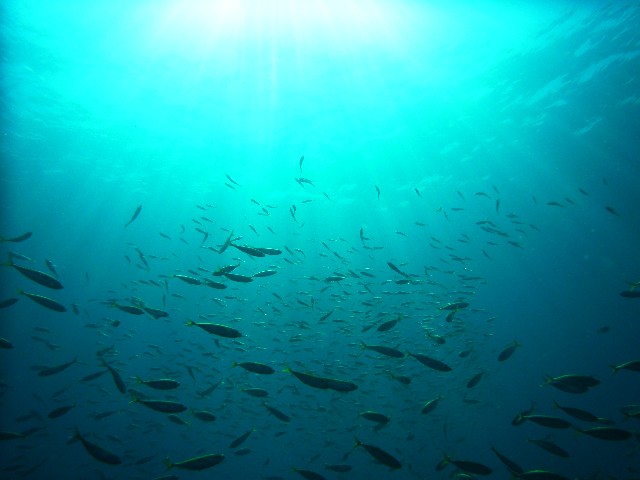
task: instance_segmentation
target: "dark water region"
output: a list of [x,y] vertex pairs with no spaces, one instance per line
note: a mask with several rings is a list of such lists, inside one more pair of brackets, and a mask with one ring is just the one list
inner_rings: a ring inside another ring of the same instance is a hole
[[526,2],[516,8],[501,2],[298,2],[279,0],[264,2],[44,2],[33,0],[2,5],[2,162],[0,218],[0,417],[2,478],[130,479],[313,479],[411,478],[640,479],[640,227],[637,207],[640,203],[640,8],[632,3]]

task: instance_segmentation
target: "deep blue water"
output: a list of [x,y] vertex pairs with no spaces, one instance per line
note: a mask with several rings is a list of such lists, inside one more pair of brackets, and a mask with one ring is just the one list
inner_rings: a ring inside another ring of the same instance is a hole
[[[463,472],[454,465],[435,470],[444,457],[481,463],[494,472],[487,478],[510,478],[509,470],[491,450],[492,446],[526,470],[543,469],[571,479],[640,479],[640,420],[623,416],[621,407],[640,404],[640,373],[626,369],[613,374],[610,366],[640,360],[640,299],[620,296],[640,280],[640,221],[640,7],[620,2],[529,2],[508,7],[504,2],[173,1],[99,2],[4,1],[0,14],[2,37],[2,196],[0,226],[2,260],[57,277],[64,289],[50,289],[7,265],[1,269],[0,300],[19,299],[0,310],[1,364],[0,431],[23,435],[0,443],[1,478],[266,478],[304,478],[291,467],[333,478],[455,478]],[[567,374],[591,375],[601,383],[583,393],[565,393],[544,379]],[[514,427],[512,419],[535,404],[535,413],[570,420],[573,428],[553,429],[528,421]],[[345,392],[309,387],[288,370],[354,383],[358,389]],[[198,473],[164,465],[205,454],[225,454],[222,463]],[[171,400],[185,406],[182,425],[132,399]],[[85,439],[118,457],[119,465],[103,464],[73,438],[76,428]],[[607,425],[632,433],[628,440],[606,441],[577,431]],[[239,330],[241,338],[225,338],[186,324],[188,320],[221,324]],[[403,467],[394,471],[374,459],[354,438],[390,453]],[[82,378],[104,370],[102,359],[119,373],[129,391],[121,394],[110,372],[90,381]],[[137,383],[136,378],[177,380],[179,388],[163,391]],[[584,422],[555,407],[554,402],[590,412],[602,420]],[[20,292],[45,296],[66,307],[66,312],[51,311]],[[167,317],[129,314],[117,307],[146,306],[166,312]],[[254,374],[233,363],[261,362],[276,370],[272,375]],[[441,373],[406,353],[429,355],[452,369]],[[562,459],[529,441],[550,440],[570,453]],[[392,358],[362,347],[362,343],[397,348],[405,357]],[[189,284],[176,275],[223,283],[225,290]],[[262,257],[225,244],[229,236],[240,247],[278,249]],[[372,410],[391,418],[382,428],[359,414]],[[250,283],[212,273],[230,264]],[[516,340],[521,345],[508,360],[498,361],[499,354]],[[49,376],[44,369],[76,359],[80,362]],[[199,420],[192,411],[206,409],[217,417],[212,423]],[[269,413],[264,402],[291,417],[287,423]],[[420,412],[427,401],[440,397],[437,407],[427,415]],[[231,449],[232,440],[255,428],[243,445]],[[348,464],[353,470],[337,474],[325,464]],[[64,405],[74,407],[56,419],[47,415]],[[249,396],[247,388],[264,388],[267,398]],[[277,272],[269,277],[250,277],[264,269]],[[476,387],[466,386],[477,373],[483,374]],[[377,328],[400,317],[387,332]],[[463,301],[458,311],[443,308]]]

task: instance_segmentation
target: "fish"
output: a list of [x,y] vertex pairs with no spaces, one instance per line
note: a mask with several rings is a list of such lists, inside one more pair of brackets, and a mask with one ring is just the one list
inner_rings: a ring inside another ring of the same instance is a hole
[[65,306],[50,298],[40,295],[33,293],[26,292],[18,289],[18,293],[27,297],[31,300],[50,310],[58,312],[66,312],[67,310]]
[[15,237],[7,238],[0,236],[0,243],[6,242],[10,242],[17,243],[22,242],[26,240],[32,236],[32,232],[27,232],[23,234]]
[[[255,249],[268,256],[275,256],[280,255],[282,254],[282,250],[276,248],[262,247],[255,247]],[[297,249],[295,250],[302,252],[304,256],[304,254],[301,250]]]
[[268,392],[265,390],[261,388],[245,388],[241,390],[252,396],[260,398],[263,398],[268,396]]
[[3,338],[0,338],[0,348],[5,349],[12,349],[14,348],[12,343],[9,341]]
[[358,386],[351,382],[322,377],[314,375],[287,369],[291,373],[299,380],[303,383],[309,386],[320,389],[329,389],[341,392],[348,392],[356,390]]
[[557,429],[566,429],[572,427],[571,423],[561,418],[544,415],[529,414],[521,416],[524,419],[545,427]]
[[375,189],[377,193],[377,197],[379,200],[380,196],[380,192],[381,194],[380,188],[376,185],[374,185]]
[[0,308],[7,308],[13,305],[18,302],[19,299],[17,298],[9,298],[0,301]]
[[591,422],[596,422],[600,420],[598,417],[584,410],[572,407],[563,406],[559,405],[554,399],[554,406],[567,414],[573,417],[582,421]]
[[280,420],[286,423],[290,423],[290,417],[278,409],[269,405],[265,402],[263,402],[263,406],[274,416]]
[[167,419],[172,422],[179,425],[188,426],[188,422],[183,419],[177,415],[175,414],[167,414]]
[[579,394],[584,393],[590,388],[597,386],[601,382],[593,377],[589,376],[569,374],[556,377],[547,377],[544,382],[568,393],[575,393]]
[[131,224],[134,220],[136,220],[140,213],[142,208],[142,205],[139,205],[136,209],[131,218],[124,226],[125,227],[126,227]]
[[246,441],[251,434],[255,431],[255,426],[248,431],[236,438],[229,444],[229,448],[233,449],[236,448]]
[[136,377],[137,381],[137,384],[142,384],[158,390],[170,390],[178,388],[181,385],[178,381],[171,379],[142,380],[140,377]]
[[127,305],[122,305],[115,303],[117,302],[112,302],[110,305],[126,313],[128,313],[132,315],[142,315],[146,312],[143,309],[135,306]]
[[620,412],[624,415],[625,418],[633,418],[640,419],[640,405],[635,405],[631,404],[633,405],[626,405],[620,408]]
[[613,207],[609,206],[604,206],[605,210],[615,216],[620,217],[620,215]]
[[358,438],[355,438],[355,444],[354,448],[362,446],[373,458],[382,464],[394,470],[403,468],[401,464],[397,459],[387,452],[376,446],[362,443]]
[[11,440],[22,439],[27,438],[27,435],[21,433],[5,431],[0,431],[0,441],[6,441]]
[[65,370],[69,367],[74,364],[79,363],[77,357],[72,360],[68,362],[55,366],[42,369],[38,372],[38,376],[44,377],[54,375],[59,373]]
[[534,444],[538,446],[548,452],[554,455],[564,458],[569,458],[570,454],[565,450],[560,447],[554,443],[546,440],[538,439],[528,439],[529,442]]
[[344,473],[348,472],[352,470],[352,466],[345,464],[326,464],[325,462],[325,468],[328,470],[339,473]]
[[149,307],[143,306],[141,308],[155,319],[164,318],[169,316],[169,313],[165,311]]
[[231,178],[229,174],[226,174],[227,179],[233,184],[238,186],[242,186],[240,184],[233,179]]
[[187,410],[187,407],[181,403],[167,400],[145,399],[140,398],[134,394],[130,403],[140,403],[149,408],[156,411],[163,413],[179,413]]
[[219,290],[226,289],[227,287],[228,286],[222,283],[213,281],[206,279],[204,279],[204,284],[209,287],[212,288]]
[[492,469],[480,463],[472,461],[464,460],[456,460],[449,457],[445,455],[443,462],[446,464],[451,464],[455,466],[461,470],[468,473],[478,475],[489,475],[492,473]]
[[435,410],[436,406],[437,407],[441,398],[440,396],[426,402],[421,411],[422,414],[428,414]]
[[302,172],[302,167],[304,160],[304,155],[300,157],[299,162],[299,167],[301,174]]
[[630,361],[617,365],[612,365],[611,367],[614,373],[618,372],[620,370],[625,370],[637,372],[640,372],[640,360],[632,360],[634,361]]
[[313,186],[315,186],[313,182],[309,179],[301,177],[297,177],[299,178],[295,178],[296,182],[302,186],[304,187],[304,184],[309,184]]
[[126,393],[127,387],[123,380],[118,371],[106,363],[103,357],[101,357],[103,365],[105,366],[110,373],[115,384],[118,390],[122,393]]
[[628,290],[620,293],[620,297],[621,296],[625,298],[640,298],[640,290]]
[[217,419],[215,415],[212,413],[205,410],[192,410],[192,414],[197,418],[202,421],[207,422],[215,421]]
[[435,370],[443,372],[448,372],[452,370],[452,368],[443,362],[440,361],[427,356],[423,354],[415,354],[408,351],[408,355],[413,357],[421,363],[426,366]]
[[621,429],[614,427],[602,426],[588,429],[582,429],[576,428],[576,430],[582,433],[601,440],[614,441],[623,441],[632,438],[633,434],[626,430]]
[[235,282],[242,283],[247,283],[252,282],[253,278],[248,276],[236,274],[230,273],[224,273],[224,276],[230,280]]
[[324,280],[325,283],[339,282],[343,280],[345,280],[346,276],[340,275],[333,275],[326,277]]
[[391,262],[387,262],[387,264],[389,267],[390,268],[397,273],[405,277],[408,277],[408,275],[400,270],[396,265]]
[[503,362],[510,358],[516,350],[517,348],[521,346],[521,344],[515,340],[512,344],[508,346],[499,354],[498,359],[499,362]]
[[59,407],[53,410],[48,413],[47,417],[51,419],[58,418],[64,415],[69,412],[69,411],[75,407],[75,404],[71,405],[70,405]]
[[400,351],[394,348],[384,346],[376,345],[368,345],[361,341],[363,348],[372,350],[376,352],[390,357],[397,358],[404,358],[405,355]]
[[202,281],[196,278],[195,278],[188,276],[179,274],[175,274],[171,277],[179,279],[184,282],[191,285],[201,285]]
[[454,302],[445,305],[441,307],[439,307],[439,310],[451,310],[455,311],[466,308],[470,305],[468,302]]
[[63,285],[54,277],[46,273],[33,269],[26,267],[22,267],[15,264],[10,258],[8,262],[0,264],[3,266],[7,266],[12,267],[24,276],[37,283],[48,288],[53,289],[64,289]]
[[557,474],[550,471],[542,470],[530,470],[528,471],[524,471],[520,473],[514,473],[514,476],[519,479],[526,480],[569,480],[571,478]]
[[525,470],[517,464],[501,453],[493,446],[491,446],[491,449],[504,465],[509,469],[510,473],[514,475],[522,474]]
[[257,374],[266,375],[275,373],[275,370],[271,367],[267,365],[261,363],[253,362],[246,362],[240,363],[234,362],[233,366],[239,366],[248,371]]
[[82,382],[89,381],[98,378],[108,372],[108,370],[103,370],[87,375],[81,379]]
[[238,245],[233,243],[230,245],[248,255],[261,258],[261,257],[265,257],[265,253],[258,249],[244,245]]
[[390,417],[381,413],[373,411],[365,411],[358,414],[360,416],[370,421],[380,424],[385,424],[390,421]]
[[390,372],[388,372],[389,376],[393,379],[403,384],[404,385],[409,385],[413,382],[412,381],[411,377],[406,376],[402,375],[396,375]]
[[222,454],[207,454],[200,456],[173,463],[168,456],[164,462],[168,470],[174,468],[178,468],[186,470],[199,471],[215,466],[222,462],[226,457]]
[[331,310],[319,318],[320,323],[321,322],[325,320],[331,316],[334,312],[334,310]]
[[219,380],[217,383],[213,384],[204,390],[198,391],[196,391],[196,393],[200,398],[204,397],[208,395],[217,389],[219,385],[223,383],[223,380]]
[[485,374],[481,372],[472,377],[466,384],[466,388],[472,388],[476,386],[482,378],[482,376]]
[[427,335],[429,339],[434,341],[435,344],[439,345],[443,345],[446,343],[446,339],[442,336],[434,333],[428,330]]
[[227,338],[238,338],[242,336],[240,332],[234,328],[218,324],[210,323],[197,323],[191,320],[187,320],[186,326],[197,326],[202,329],[208,333],[216,335]]
[[399,321],[402,320],[402,315],[398,315],[396,319],[385,322],[377,327],[377,331],[384,332],[391,330],[392,328],[396,326]]
[[295,467],[292,467],[292,470],[307,480],[326,480],[326,478],[322,475],[313,471],[304,469],[299,469]]
[[122,463],[121,459],[116,455],[93,443],[85,439],[80,433],[77,428],[72,439],[80,441],[86,451],[94,458],[102,463],[110,465],[118,465]]
[[260,271],[254,274],[253,275],[254,278],[261,278],[270,276],[274,275],[278,273],[276,270],[271,270],[267,269],[267,270]]
[[225,253],[224,252],[231,244],[232,243],[233,231],[231,231],[228,237],[222,246],[221,245],[218,251],[219,254]]

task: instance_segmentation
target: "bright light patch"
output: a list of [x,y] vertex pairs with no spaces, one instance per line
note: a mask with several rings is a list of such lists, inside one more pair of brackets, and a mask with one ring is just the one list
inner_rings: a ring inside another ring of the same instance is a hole
[[188,57],[205,55],[215,50],[238,51],[258,45],[287,50],[296,49],[312,55],[330,52],[337,55],[347,52],[353,53],[368,49],[388,51],[399,51],[406,48],[418,35],[423,41],[425,36],[436,39],[446,27],[434,12],[427,12],[423,6],[419,8],[408,3],[383,1],[369,2],[350,0],[210,0],[184,0],[153,4],[144,13],[150,33],[148,48],[157,52],[176,53]]

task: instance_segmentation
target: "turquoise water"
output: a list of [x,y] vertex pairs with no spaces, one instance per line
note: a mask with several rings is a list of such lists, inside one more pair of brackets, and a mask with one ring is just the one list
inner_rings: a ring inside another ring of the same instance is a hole
[[[545,469],[568,478],[638,478],[639,422],[619,410],[639,401],[639,373],[626,369],[612,375],[610,366],[639,360],[639,300],[633,285],[639,281],[640,121],[640,10],[635,5],[556,2],[484,2],[180,1],[30,1],[4,1],[0,15],[2,38],[2,189],[0,254],[19,267],[38,270],[58,279],[65,288],[50,289],[11,266],[0,269],[0,300],[19,299],[0,310],[2,405],[0,430],[25,436],[1,442],[1,467],[5,478],[206,478],[301,478],[304,469],[331,478],[448,478],[463,471],[452,465],[435,469],[444,456],[481,463],[492,470],[491,478],[508,478],[509,470],[491,450],[492,446],[527,470]],[[544,381],[565,374],[593,375],[601,383],[583,393],[567,393]],[[221,464],[199,473],[164,466],[166,456],[174,462],[212,453],[226,455]],[[577,428],[555,430],[529,421],[514,427],[512,419],[535,403],[535,414],[562,417]],[[311,387],[287,370],[355,383],[349,393]],[[169,400],[185,406],[178,423],[132,398]],[[605,441],[576,431],[609,424],[632,434],[626,441]],[[120,465],[106,465],[72,439],[77,428],[83,437],[118,457]],[[403,467],[393,471],[355,444],[354,438],[390,453]],[[186,324],[188,320],[221,324],[240,331],[240,338],[225,338]],[[584,422],[555,407],[554,402],[588,411],[609,422]],[[120,374],[129,392],[121,393],[109,372],[91,381],[82,378],[105,370],[101,358]],[[452,367],[445,373],[425,366],[407,352],[428,355]],[[169,377],[181,385],[164,392],[135,382]],[[570,453],[561,459],[529,441],[545,438]],[[276,370],[272,375],[254,374],[233,363],[261,362]],[[67,309],[59,313],[31,300],[23,291],[52,299]],[[370,409],[392,418],[383,428],[359,414]],[[157,308],[168,316],[134,315],[117,307]],[[393,359],[361,345],[394,347],[405,357]],[[521,345],[507,361],[498,361],[499,354],[516,340]],[[49,376],[44,369],[76,359],[80,362]],[[212,275],[230,264],[242,278]],[[192,410],[209,410],[217,420],[204,423]],[[284,422],[265,409],[264,402],[291,417]],[[231,441],[255,427],[242,446],[230,448]],[[324,464],[349,464],[350,472],[333,472]],[[420,413],[427,401],[440,397],[434,412]],[[55,419],[46,415],[64,405],[74,407]],[[266,389],[266,399],[247,394],[250,387]],[[479,383],[469,389],[468,380],[481,372]],[[386,332],[380,325],[401,318]],[[213,280],[227,288],[206,287]],[[447,304],[469,304],[447,311]]]

